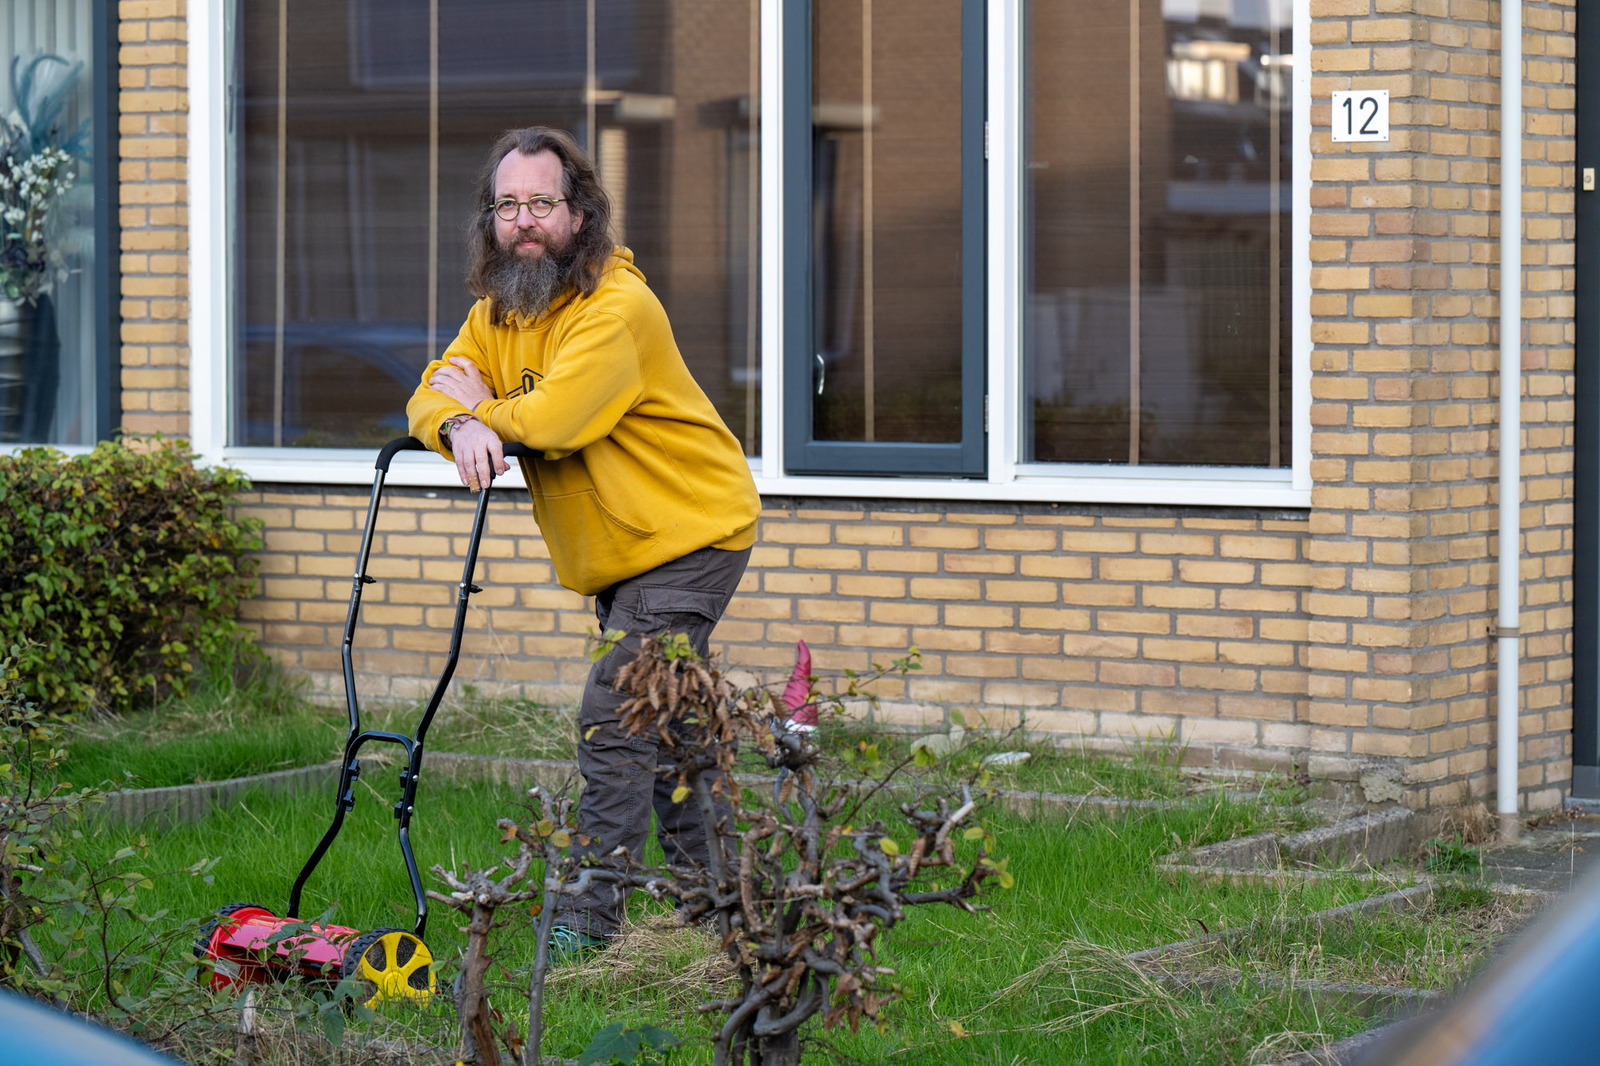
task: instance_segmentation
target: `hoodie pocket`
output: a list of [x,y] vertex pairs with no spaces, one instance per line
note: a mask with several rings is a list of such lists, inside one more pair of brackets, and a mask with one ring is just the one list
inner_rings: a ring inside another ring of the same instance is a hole
[[655,530],[630,521],[618,515],[603,503],[593,489],[560,495],[545,495],[546,505],[557,526],[564,530],[570,529],[609,540],[612,535],[609,531],[614,530],[623,534],[629,539],[649,540],[655,536]]
[[591,594],[609,585],[648,568],[655,552],[656,532],[640,522],[621,517],[605,506],[592,489],[559,495],[548,495],[536,501],[536,514],[550,550],[558,578],[563,584],[583,594]]

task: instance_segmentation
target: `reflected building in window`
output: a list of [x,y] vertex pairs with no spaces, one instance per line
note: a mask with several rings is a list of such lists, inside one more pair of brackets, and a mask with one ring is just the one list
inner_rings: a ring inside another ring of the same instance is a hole
[[665,305],[691,369],[752,455],[759,439],[756,216],[758,53],[755,3],[700,0],[648,3],[631,0],[452,0],[243,0],[239,33],[237,277],[232,433],[236,445],[366,447],[405,431],[404,406],[427,362],[450,344],[473,301],[465,289],[465,230],[478,173],[490,144],[506,129],[537,124],[568,129],[589,150],[616,205],[616,231]]
[[1091,0],[1071,5],[1033,3],[1029,16],[1028,124],[1029,284],[1026,324],[1024,456],[1030,461],[1282,466],[1289,456],[1290,246],[1291,5],[1277,0]]

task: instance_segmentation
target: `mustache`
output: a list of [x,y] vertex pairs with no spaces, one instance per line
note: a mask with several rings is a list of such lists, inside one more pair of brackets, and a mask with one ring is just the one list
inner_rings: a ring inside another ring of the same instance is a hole
[[503,243],[503,247],[509,248],[515,244],[531,240],[543,246],[548,246],[548,236],[541,230],[532,227],[517,230]]

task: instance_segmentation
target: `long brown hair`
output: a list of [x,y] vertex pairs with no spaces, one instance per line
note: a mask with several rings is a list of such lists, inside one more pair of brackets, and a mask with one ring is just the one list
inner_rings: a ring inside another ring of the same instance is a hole
[[[570,134],[558,129],[537,126],[506,131],[494,144],[478,179],[475,209],[468,223],[468,257],[471,265],[465,280],[468,289],[475,297],[494,297],[488,281],[498,247],[493,209],[495,194],[495,175],[500,163],[514,150],[528,156],[547,150],[557,155],[562,167],[562,195],[569,209],[583,214],[579,231],[573,236],[569,254],[573,254],[572,283],[584,296],[594,293],[614,246],[610,231],[611,204],[587,155]],[[492,316],[498,317],[499,309],[491,307]]]

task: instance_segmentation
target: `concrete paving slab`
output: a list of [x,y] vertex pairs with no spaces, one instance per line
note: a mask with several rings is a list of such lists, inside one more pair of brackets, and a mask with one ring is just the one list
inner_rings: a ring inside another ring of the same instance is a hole
[[1522,829],[1516,843],[1490,843],[1477,848],[1484,877],[1495,882],[1548,892],[1566,892],[1600,861],[1600,817],[1582,817],[1563,825]]

